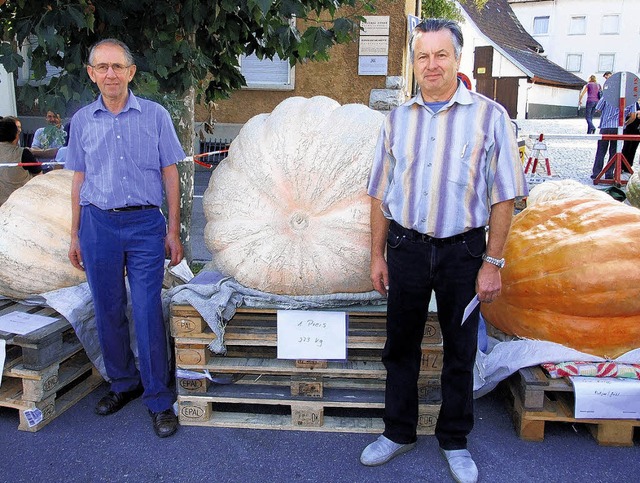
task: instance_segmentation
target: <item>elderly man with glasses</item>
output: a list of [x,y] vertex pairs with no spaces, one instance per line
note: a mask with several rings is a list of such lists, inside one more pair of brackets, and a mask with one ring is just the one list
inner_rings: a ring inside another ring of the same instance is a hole
[[[185,157],[168,112],[159,104],[136,97],[128,88],[136,72],[131,52],[125,44],[115,39],[107,39],[96,44],[90,51],[87,73],[100,90],[98,100],[80,110],[72,118],[66,168],[74,171],[72,187],[72,224],[69,257],[75,267],[86,270],[94,304],[98,333],[111,390],[96,405],[98,415],[110,415],[141,395],[151,415],[155,432],[160,438],[174,434],[178,425],[172,406],[175,400],[161,300],[161,292],[164,270],[165,248],[174,266],[184,257],[179,235],[179,182],[176,163]],[[130,344],[125,273],[130,289],[138,352],[138,370]],[[168,209],[168,226],[159,208],[163,201],[163,183]]]

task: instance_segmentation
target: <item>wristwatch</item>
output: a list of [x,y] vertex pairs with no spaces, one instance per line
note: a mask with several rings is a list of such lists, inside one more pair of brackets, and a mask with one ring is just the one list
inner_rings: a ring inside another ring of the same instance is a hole
[[501,269],[505,266],[505,259],[503,258],[499,259],[488,256],[486,253],[482,255],[482,260],[494,265]]

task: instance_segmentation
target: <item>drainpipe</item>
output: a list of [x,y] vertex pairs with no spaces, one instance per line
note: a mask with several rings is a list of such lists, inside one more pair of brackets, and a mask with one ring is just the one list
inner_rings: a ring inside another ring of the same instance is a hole
[[529,105],[529,92],[533,87],[535,83],[535,79],[534,81],[533,77],[531,83],[529,87],[528,86],[526,91],[525,108],[525,119],[529,119],[529,113],[528,109]]

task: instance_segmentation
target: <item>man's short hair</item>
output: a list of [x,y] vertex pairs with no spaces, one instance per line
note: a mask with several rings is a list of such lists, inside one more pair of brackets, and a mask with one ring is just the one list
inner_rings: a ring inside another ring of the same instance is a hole
[[612,74],[612,72],[610,71],[606,71],[603,75],[603,77],[607,76],[611,76]]
[[95,51],[99,46],[108,44],[117,46],[123,49],[125,56],[126,62],[130,65],[134,65],[134,60],[131,51],[127,45],[123,42],[117,39],[112,38],[108,38],[99,41],[94,44],[90,49],[88,60],[89,65],[93,65]]
[[19,131],[16,123],[17,119],[12,116],[7,116],[0,119],[0,142],[13,142],[18,134]]
[[452,20],[440,18],[429,18],[423,20],[415,26],[411,33],[409,44],[410,46],[410,54],[411,62],[413,62],[414,56],[414,47],[417,36],[426,32],[435,32],[445,30],[449,30],[451,35],[454,48],[455,58],[459,59],[461,54],[464,42],[461,29],[458,23]]

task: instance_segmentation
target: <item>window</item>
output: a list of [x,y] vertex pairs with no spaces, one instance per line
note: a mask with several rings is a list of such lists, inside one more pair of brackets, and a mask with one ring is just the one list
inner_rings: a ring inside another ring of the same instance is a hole
[[615,54],[600,54],[598,62],[598,72],[604,72],[609,71],[614,72]]
[[619,15],[604,15],[602,18],[602,23],[601,34],[619,34]]
[[533,30],[533,35],[545,35],[549,33],[549,22],[550,16],[543,16],[541,17],[534,17]]
[[582,35],[586,34],[586,16],[575,16],[570,19],[569,35]]
[[582,69],[582,54],[567,54],[566,63],[566,70],[570,72],[580,72]]
[[290,66],[288,61],[276,57],[272,60],[268,59],[261,60],[254,54],[247,56],[241,56],[240,61],[241,72],[245,78],[247,83],[246,88],[253,89],[284,90],[292,90],[294,86],[294,69]]

